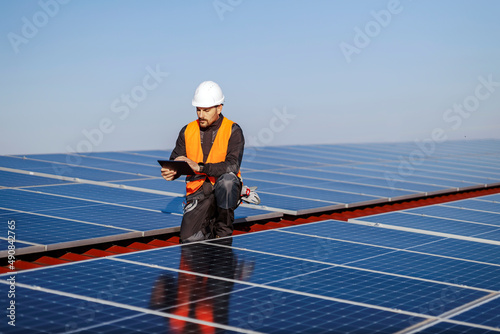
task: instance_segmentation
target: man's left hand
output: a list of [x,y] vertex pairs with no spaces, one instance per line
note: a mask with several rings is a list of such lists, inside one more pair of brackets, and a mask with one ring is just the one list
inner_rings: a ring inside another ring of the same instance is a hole
[[177,161],[186,161],[193,170],[193,171],[198,172],[200,171],[200,166],[195,162],[188,158],[184,156],[180,156],[174,159]]

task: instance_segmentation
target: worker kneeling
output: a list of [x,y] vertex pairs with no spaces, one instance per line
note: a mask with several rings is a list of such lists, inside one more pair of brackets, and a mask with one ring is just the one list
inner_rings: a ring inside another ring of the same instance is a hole
[[[221,115],[224,101],[224,96],[221,89],[215,82],[205,81],[199,85],[195,92],[192,104],[196,109],[198,119],[188,124],[182,128],[177,139],[175,147],[170,156],[170,160],[177,160],[186,161],[196,174],[186,176],[186,203],[180,233],[180,242],[184,243],[232,235],[234,218],[234,211],[239,204],[242,185],[240,170],[244,147],[244,138],[243,133],[239,125]],[[162,168],[161,173],[165,180],[170,181],[180,177],[174,170]]]

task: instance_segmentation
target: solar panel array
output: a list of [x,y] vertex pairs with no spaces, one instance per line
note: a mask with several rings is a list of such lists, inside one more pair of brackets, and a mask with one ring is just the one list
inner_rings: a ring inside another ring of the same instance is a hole
[[[182,210],[181,199],[185,191],[183,178],[172,182],[165,182],[159,175],[159,166],[155,160],[168,158],[170,151],[136,151],[77,154],[49,154],[18,156],[0,156],[0,216],[18,222],[18,254],[177,231],[180,225]],[[263,203],[259,206],[241,205],[236,212],[236,218],[240,221],[279,217],[285,214],[297,215],[408,198],[416,198],[432,194],[496,185],[500,182],[500,140],[481,140],[439,143],[428,142],[416,143],[322,145],[247,148],[242,165],[242,172],[245,185],[256,186]],[[6,256],[5,237],[0,236],[0,256]]]
[[[0,305],[7,307],[15,300],[15,328],[7,316],[0,324],[0,332],[99,333],[231,332],[238,333],[328,332],[391,333],[492,333],[500,331],[500,246],[500,195],[491,196],[360,218],[347,222],[331,220],[220,239],[0,275],[6,293],[0,294]],[[167,202],[175,207],[184,190],[181,180],[168,183],[159,177],[155,159],[169,157],[165,151],[94,153],[86,155],[41,155],[21,157],[0,157],[0,214],[5,221],[16,221],[16,251],[36,247],[43,249],[77,243],[152,234],[177,228],[182,216],[172,210],[164,213]],[[465,142],[392,144],[261,147],[248,150],[242,168],[245,184],[258,186],[263,205],[256,208],[240,207],[239,216],[250,220],[253,215],[299,214],[329,208],[352,206],[495,185],[500,181],[500,140]],[[7,249],[7,239],[0,236],[0,248]],[[15,297],[7,295],[15,279]]]
[[[36,332],[65,333],[120,333],[129,332],[162,333],[168,332],[191,333],[226,331],[232,333],[322,333],[326,332],[393,333],[499,333],[500,309],[500,245],[480,240],[438,235],[429,230],[409,230],[386,228],[386,224],[375,226],[329,220],[321,222],[253,233],[215,240],[176,246],[20,272],[15,277],[16,327],[10,327],[5,319],[0,324],[0,330],[16,333]],[[11,274],[3,274],[0,279],[7,291]],[[0,305],[9,305],[8,295],[0,293]]]

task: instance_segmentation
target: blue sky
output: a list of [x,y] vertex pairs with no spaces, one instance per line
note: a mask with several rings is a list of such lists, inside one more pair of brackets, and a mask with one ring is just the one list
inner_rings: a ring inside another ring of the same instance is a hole
[[197,117],[191,99],[197,85],[206,79],[218,82],[227,96],[223,114],[241,125],[249,145],[269,145],[416,141],[430,140],[436,131],[445,139],[500,138],[500,1],[409,1],[277,1],[247,0],[169,1],[23,0],[0,2],[0,62],[1,74],[0,154],[54,153],[172,148],[180,128]]

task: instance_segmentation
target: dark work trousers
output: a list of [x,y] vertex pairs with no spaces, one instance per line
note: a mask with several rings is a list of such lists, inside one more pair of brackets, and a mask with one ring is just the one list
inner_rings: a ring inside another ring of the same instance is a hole
[[233,229],[234,213],[239,201],[242,185],[240,179],[233,173],[227,173],[222,175],[218,178],[213,186],[207,179],[199,190],[187,198],[187,203],[184,209],[184,213],[180,231],[180,239],[181,243],[185,243],[232,235]]

